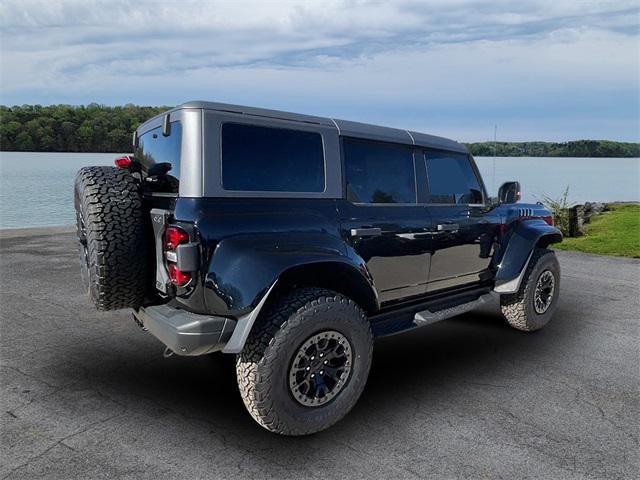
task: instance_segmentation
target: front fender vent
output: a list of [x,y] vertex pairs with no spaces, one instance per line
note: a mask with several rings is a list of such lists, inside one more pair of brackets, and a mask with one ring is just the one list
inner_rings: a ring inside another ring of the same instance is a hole
[[519,208],[518,211],[518,216],[521,217],[532,217],[534,216],[533,209],[531,208]]

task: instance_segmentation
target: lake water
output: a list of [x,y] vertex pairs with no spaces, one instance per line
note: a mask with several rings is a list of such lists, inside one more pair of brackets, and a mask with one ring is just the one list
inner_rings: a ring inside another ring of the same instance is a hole
[[534,202],[541,200],[545,196],[558,199],[569,186],[569,201],[573,203],[627,201],[640,201],[640,158],[598,158],[526,157],[495,157],[495,180],[494,182],[493,167],[494,159],[489,157],[475,157],[489,194],[495,196],[500,185],[505,181],[516,180],[520,181],[523,195],[523,201]]
[[[561,196],[565,188],[569,186],[569,201],[580,203],[587,201],[640,201],[640,158],[555,158],[499,157],[495,159],[495,178],[492,158],[477,156],[476,160],[490,194],[494,195],[499,185],[504,181],[517,180],[521,181],[524,201],[537,201],[545,195],[555,198]],[[75,220],[73,205],[73,183],[75,174],[80,167],[91,165],[112,165],[118,154],[44,153],[0,152],[0,228],[14,228],[73,224]]]
[[112,165],[118,154],[45,153],[0,152],[0,228],[16,228],[75,224],[75,216],[73,202],[73,193],[75,174],[82,166],[97,165]]

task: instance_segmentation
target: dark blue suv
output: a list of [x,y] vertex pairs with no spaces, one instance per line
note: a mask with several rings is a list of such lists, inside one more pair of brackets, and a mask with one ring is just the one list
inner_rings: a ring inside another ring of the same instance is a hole
[[549,212],[539,204],[519,205],[520,189],[518,182],[504,183],[495,199],[488,196],[473,159],[464,146],[448,139],[415,132],[334,119],[208,102],[189,102],[145,122],[134,135],[134,155],[116,159],[116,167],[81,168],[76,178],[75,193],[82,276],[90,296],[100,310],[133,308],[136,321],[166,345],[168,354],[201,355],[219,351],[237,354],[237,378],[242,397],[253,419],[269,430],[288,435],[308,434],[327,428],[346,414],[359,398],[370,370],[373,338],[415,328],[471,310],[496,294],[510,326],[528,332],[542,328],[552,317],[559,295],[560,270],[555,254],[546,247],[563,239]]

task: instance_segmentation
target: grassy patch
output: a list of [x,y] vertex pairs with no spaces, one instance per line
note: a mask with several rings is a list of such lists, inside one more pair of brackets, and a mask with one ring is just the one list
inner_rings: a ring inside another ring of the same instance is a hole
[[618,204],[609,206],[612,210],[593,217],[591,224],[585,225],[585,236],[574,238],[565,238],[561,244],[555,244],[553,248],[597,254],[640,258],[640,205],[634,204]]

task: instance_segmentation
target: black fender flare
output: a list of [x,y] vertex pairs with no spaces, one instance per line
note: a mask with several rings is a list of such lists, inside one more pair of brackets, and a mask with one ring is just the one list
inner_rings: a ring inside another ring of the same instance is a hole
[[206,309],[210,314],[228,316],[240,316],[254,309],[269,289],[288,271],[306,266],[323,265],[337,265],[352,272],[374,292],[374,285],[365,263],[340,237],[323,232],[311,233],[306,232],[283,235],[279,233],[255,235],[241,235],[224,239],[217,244],[211,256],[204,261],[208,265],[204,278],[204,298]]
[[[314,285],[315,276],[335,271],[334,277],[337,285],[346,276],[364,299],[364,310],[375,310],[379,305],[376,290],[363,260],[347,247],[341,238],[325,233],[293,233],[284,237],[280,234],[231,237],[220,241],[209,261],[209,269],[205,277],[205,301],[208,311],[213,314],[237,318],[237,323],[233,334],[222,351],[228,353],[238,353],[242,348],[256,319],[270,296],[286,281],[296,279]],[[310,275],[306,279],[302,275]]]
[[554,243],[562,242],[562,234],[559,229],[548,224],[541,219],[518,220],[508,238],[501,257],[497,260],[494,290],[499,293],[514,293],[518,291],[524,273],[535,248],[543,248]]

